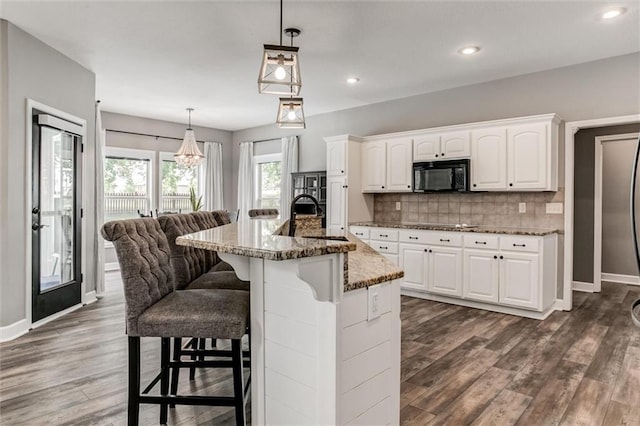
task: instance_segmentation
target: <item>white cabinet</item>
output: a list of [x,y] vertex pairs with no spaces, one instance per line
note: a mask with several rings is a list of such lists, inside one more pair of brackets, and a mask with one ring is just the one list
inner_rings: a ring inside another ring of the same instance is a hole
[[428,265],[427,290],[433,293],[459,297],[462,297],[462,249],[458,248],[431,246],[428,251],[429,262]]
[[472,190],[505,190],[507,187],[507,158],[506,127],[499,127],[479,130],[472,132],[472,145],[471,174]]
[[518,121],[529,121],[527,120],[516,120],[505,126],[490,127],[477,129],[472,132],[471,152],[472,190],[519,191],[557,191],[558,135],[558,129],[559,119],[555,116],[539,118],[528,122],[518,124]]
[[362,188],[363,192],[377,192],[385,190],[386,181],[387,153],[386,142],[382,141],[363,143],[362,152]]
[[467,299],[493,303],[499,303],[499,261],[497,251],[465,249],[463,261],[464,265],[464,270],[463,297]]
[[439,134],[429,134],[422,136],[418,136],[413,139],[413,162],[443,160],[461,158],[467,158],[471,156],[470,135],[470,131],[458,131]]
[[415,290],[423,291],[427,291],[426,283],[426,279],[428,256],[428,247],[416,244],[400,244],[399,249],[399,267],[404,270],[404,275],[402,287]]
[[547,159],[548,146],[547,141],[547,123],[516,126],[512,126],[507,129],[508,175],[508,181],[509,189],[540,190],[546,189],[547,184],[549,163]]
[[346,174],[347,160],[347,144],[342,141],[334,141],[330,142],[327,142],[327,176],[340,176]]
[[327,178],[327,197],[326,228],[332,231],[341,231],[347,228],[347,178],[343,176],[333,176]]
[[539,273],[539,255],[535,254],[513,253],[505,253],[500,255],[500,280],[499,301],[501,304],[532,309],[540,309],[540,301],[539,292],[540,288]]
[[386,181],[387,191],[394,192],[407,192],[412,190],[412,171],[413,167],[412,158],[412,144],[411,140],[406,139],[404,140],[393,140],[387,142],[386,151],[387,162],[386,167]]
[[412,143],[410,139],[399,139],[395,140],[367,142],[362,145],[362,192],[412,192]]

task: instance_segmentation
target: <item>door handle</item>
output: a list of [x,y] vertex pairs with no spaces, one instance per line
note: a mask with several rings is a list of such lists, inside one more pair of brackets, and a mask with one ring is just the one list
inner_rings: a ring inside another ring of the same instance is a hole
[[41,225],[37,223],[34,223],[32,226],[32,230],[36,231],[40,230],[45,227],[48,227],[48,225]]

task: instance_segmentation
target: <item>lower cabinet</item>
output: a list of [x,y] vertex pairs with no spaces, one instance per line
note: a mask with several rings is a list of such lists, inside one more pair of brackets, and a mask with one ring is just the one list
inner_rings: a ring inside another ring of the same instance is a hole
[[[411,295],[428,294],[450,297],[450,302],[464,304],[463,300],[485,303],[487,308],[491,309],[490,305],[509,307],[508,313],[520,314],[518,309],[529,311],[548,312],[556,298],[557,278],[557,235],[535,236],[521,236],[494,234],[466,233],[463,238],[456,232],[425,231],[425,230],[406,232],[382,228],[371,228],[371,233],[387,239],[383,241],[369,240],[370,246],[402,268],[405,274],[401,286],[406,290],[412,291]],[[362,237],[368,236],[367,231],[357,228]]]

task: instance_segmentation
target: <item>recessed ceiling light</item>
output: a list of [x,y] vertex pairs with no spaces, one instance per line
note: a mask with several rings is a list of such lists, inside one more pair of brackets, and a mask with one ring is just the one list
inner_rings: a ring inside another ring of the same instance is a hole
[[357,77],[350,77],[345,81],[350,84],[355,84],[359,82],[361,80]]
[[621,8],[613,8],[601,14],[601,18],[604,20],[612,19],[617,17],[625,13],[627,9]]
[[480,51],[480,47],[476,46],[467,46],[458,50],[458,53],[462,55],[472,55]]

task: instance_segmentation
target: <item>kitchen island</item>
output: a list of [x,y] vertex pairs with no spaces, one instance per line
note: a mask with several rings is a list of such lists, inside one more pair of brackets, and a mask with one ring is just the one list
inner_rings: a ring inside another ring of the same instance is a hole
[[298,425],[399,424],[400,366],[400,283],[403,271],[349,233],[327,235],[326,230],[298,225],[295,237],[284,236],[289,224],[279,219],[254,219],[239,222],[179,237],[176,244],[217,251],[221,259],[231,264],[240,278],[251,282],[251,410],[252,424],[293,424]]

